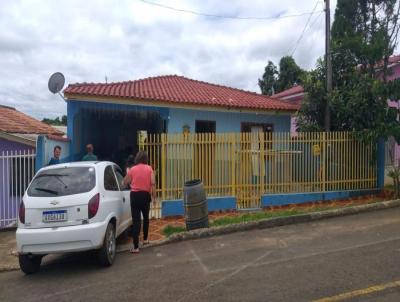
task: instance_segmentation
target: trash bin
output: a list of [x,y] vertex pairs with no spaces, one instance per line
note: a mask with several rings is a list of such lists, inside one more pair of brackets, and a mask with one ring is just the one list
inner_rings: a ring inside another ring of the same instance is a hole
[[187,230],[191,230],[199,228],[206,228],[209,226],[208,217],[208,211],[206,194],[201,180],[197,179],[185,182],[183,190],[184,196],[184,203],[186,226]]

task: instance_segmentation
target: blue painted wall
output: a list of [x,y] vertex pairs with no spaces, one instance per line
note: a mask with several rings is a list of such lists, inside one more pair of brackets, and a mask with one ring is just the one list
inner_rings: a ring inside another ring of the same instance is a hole
[[225,111],[226,112],[212,111],[206,111],[183,109],[175,108],[171,108],[169,114],[170,117],[168,127],[168,133],[182,133],[182,128],[185,124],[190,126],[190,132],[195,133],[195,120],[208,120],[216,122],[216,132],[240,132],[242,122],[265,123],[273,124],[274,128],[274,132],[290,132],[290,114],[285,115],[281,114],[277,114],[245,113]]
[[[225,196],[221,197],[211,197],[207,198],[207,206],[209,212],[217,211],[234,210],[236,209],[236,198],[231,196]],[[162,202],[162,217],[176,216],[180,216],[184,215],[184,211],[183,200],[179,199],[180,200],[168,200]]]
[[287,205],[292,204],[298,204],[310,202],[323,201],[343,199],[348,198],[365,195],[374,194],[378,193],[381,190],[377,189],[372,189],[368,190],[361,190],[343,191],[321,192],[299,193],[275,194],[262,195],[261,200],[262,207],[277,206]]
[[50,139],[44,135],[40,135],[37,139],[37,146],[36,167],[36,171],[40,170],[42,167],[47,166],[50,160],[54,154],[54,146],[60,146],[61,148],[60,162],[71,162],[70,153],[70,146],[69,148],[70,142],[68,141],[62,141]]

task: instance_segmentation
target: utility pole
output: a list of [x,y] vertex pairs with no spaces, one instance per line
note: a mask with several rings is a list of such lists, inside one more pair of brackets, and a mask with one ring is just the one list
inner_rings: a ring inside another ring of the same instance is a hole
[[326,24],[326,41],[325,48],[326,52],[325,56],[326,66],[326,88],[327,98],[325,110],[325,129],[328,133],[330,130],[330,109],[328,97],[331,94],[332,90],[332,73],[331,50],[331,42],[330,19],[330,0],[325,0],[325,2],[326,8],[325,6],[326,21],[325,26]]

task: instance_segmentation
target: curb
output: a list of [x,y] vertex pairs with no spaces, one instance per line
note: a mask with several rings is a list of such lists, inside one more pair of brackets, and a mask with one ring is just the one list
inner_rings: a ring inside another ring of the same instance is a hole
[[[256,229],[263,229],[281,226],[314,221],[362,213],[388,209],[398,207],[400,206],[400,199],[397,200],[394,200],[374,203],[365,205],[355,206],[324,211],[301,214],[285,217],[270,218],[261,220],[216,227],[204,229],[201,229],[174,234],[165,239],[154,242],[145,248],[152,247],[189,240],[193,240],[203,238]],[[129,251],[130,245],[123,245],[117,252]]]
[[7,265],[5,266],[0,266],[0,273],[15,271],[21,270],[20,269],[18,265]]

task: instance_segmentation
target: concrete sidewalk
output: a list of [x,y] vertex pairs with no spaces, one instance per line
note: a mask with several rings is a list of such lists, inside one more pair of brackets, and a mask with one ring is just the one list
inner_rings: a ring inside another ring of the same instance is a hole
[[19,269],[17,253],[16,252],[16,246],[15,231],[5,231],[0,233],[0,272]]
[[[328,202],[319,202],[304,204],[284,206],[264,209],[264,211],[277,211],[293,209],[313,210],[313,208],[324,209],[322,208],[333,209],[366,204],[376,201],[383,201],[389,199],[388,196],[365,196],[352,199],[341,200]],[[18,256],[16,249],[15,230],[11,231],[4,231],[0,232],[0,272],[1,272],[19,269]],[[158,243],[163,242],[166,237],[163,233],[163,230],[167,225],[185,227],[185,221],[183,217],[175,217],[171,218],[150,220],[149,239],[151,243]],[[123,251],[129,249],[132,240],[127,231],[117,239],[117,251]],[[212,221],[219,218],[237,216],[241,215],[245,212],[235,211],[235,212],[215,213],[209,214],[209,220]]]

